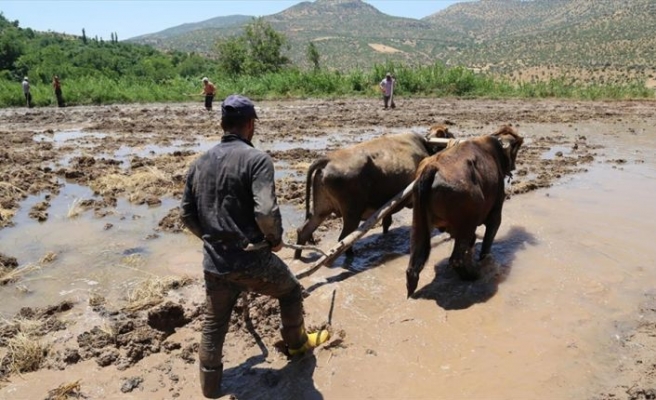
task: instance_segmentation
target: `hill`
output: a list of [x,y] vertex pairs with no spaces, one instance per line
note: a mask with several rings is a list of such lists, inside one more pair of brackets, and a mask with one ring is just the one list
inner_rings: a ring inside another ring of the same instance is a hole
[[[333,68],[344,69],[388,61],[399,61],[421,64],[433,62],[433,50],[436,43],[442,43],[442,48],[449,43],[440,39],[434,24],[424,21],[387,15],[361,0],[318,0],[297,4],[279,13],[265,17],[266,21],[289,38],[291,47],[289,56],[295,64],[305,65],[305,49],[309,41],[313,41],[322,55],[323,64]],[[212,24],[209,20],[187,25],[187,31],[177,35],[163,37],[163,32],[153,34],[162,36],[155,44],[142,37],[128,39],[138,43],[150,43],[161,49],[172,50],[193,51],[212,55],[214,42],[219,38],[238,33],[238,24],[227,25],[221,21]]]
[[450,54],[451,62],[505,73],[522,70],[534,72],[524,75],[535,79],[550,72],[586,70],[588,74],[609,75],[623,74],[627,78],[631,75],[649,75],[656,59],[656,39],[653,34],[656,28],[656,4],[651,0],[537,0],[531,1],[509,0],[490,0],[458,4],[423,20],[446,28],[461,35],[467,35],[475,44],[460,51]]
[[[622,80],[637,77],[646,77],[652,74],[651,66],[656,63],[656,36],[656,2],[649,0],[485,0],[458,3],[420,20],[390,16],[360,0],[317,0],[313,2],[303,2],[264,18],[291,40],[290,58],[297,64],[305,65],[304,53],[307,42],[314,41],[321,54],[324,66],[341,70],[388,61],[401,61],[412,64],[428,64],[440,59],[448,65],[459,65],[511,76],[524,81],[567,74],[581,78]],[[159,49],[193,51],[213,55],[213,45],[218,38],[237,33],[248,18],[240,15],[241,19],[219,18],[182,26],[131,40],[155,45]]]

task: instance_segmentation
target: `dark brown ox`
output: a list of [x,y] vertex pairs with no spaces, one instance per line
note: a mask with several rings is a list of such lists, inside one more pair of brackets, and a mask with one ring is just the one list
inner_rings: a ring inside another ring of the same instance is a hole
[[[445,126],[432,126],[426,137],[411,133],[388,135],[332,152],[312,163],[307,172],[306,185],[306,221],[298,230],[297,244],[304,245],[309,241],[313,242],[313,233],[325,219],[333,213],[343,218],[343,226],[339,241],[356,230],[361,220],[365,220],[396,195],[402,191],[413,181],[419,164],[422,160],[435,152],[438,148],[428,143],[427,139],[435,137],[454,138]],[[383,233],[387,233],[392,221],[391,213],[383,219]],[[411,204],[410,199],[396,207],[392,214]],[[296,250],[294,258],[300,258],[302,250]],[[310,199],[312,199],[313,207],[310,211]],[[347,252],[352,255],[352,249]]]
[[478,274],[474,269],[473,257],[475,240],[475,230],[480,225],[485,224],[485,233],[481,249],[479,261],[490,254],[491,246],[501,222],[503,204],[505,197],[504,178],[512,175],[518,150],[524,141],[512,127],[504,126],[492,135],[479,137],[463,141],[423,161],[417,172],[418,179],[413,191],[413,227],[411,241],[411,255],[406,277],[408,298],[416,291],[420,273],[427,261],[431,250],[430,241],[432,228],[436,227],[441,231],[448,232],[455,242],[449,262],[462,279],[469,280],[476,279]]

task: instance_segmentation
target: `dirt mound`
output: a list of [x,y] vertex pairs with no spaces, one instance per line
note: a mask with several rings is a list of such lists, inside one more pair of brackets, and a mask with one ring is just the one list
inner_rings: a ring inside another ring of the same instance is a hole
[[22,308],[14,318],[0,322],[0,347],[8,349],[0,361],[0,379],[11,374],[38,370],[45,362],[50,353],[50,346],[40,340],[47,335],[57,331],[65,330],[68,326],[55,315],[70,310],[74,303],[66,301],[56,305],[44,308]]
[[166,232],[175,233],[179,233],[183,231],[184,227],[181,217],[181,211],[179,207],[176,207],[171,209],[165,217],[160,220],[157,230]]
[[[169,301],[142,313],[118,313],[112,312],[106,314],[116,314],[111,317],[111,322],[105,326],[95,326],[91,329],[80,334],[77,338],[80,360],[94,359],[99,366],[103,367],[115,364],[119,370],[127,369],[149,355],[165,351],[179,349],[181,345],[166,342],[167,338],[174,333],[176,329],[185,326],[198,316],[198,312],[194,310],[186,310],[182,305]],[[66,354],[61,354],[59,359],[66,363]]]
[[287,150],[275,151],[271,150],[267,152],[271,157],[274,161],[284,161],[305,162],[310,163],[319,158],[323,157],[325,153],[318,151],[310,149],[298,148]]
[[15,268],[19,266],[17,259],[14,257],[8,256],[2,253],[0,253],[0,267],[11,268]]

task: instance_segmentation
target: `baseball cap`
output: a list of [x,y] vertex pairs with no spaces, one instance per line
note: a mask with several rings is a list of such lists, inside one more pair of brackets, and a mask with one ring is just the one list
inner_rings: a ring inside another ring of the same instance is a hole
[[391,77],[391,73],[389,71],[386,75],[386,77]]
[[207,77],[203,77],[202,80],[204,82],[208,81],[208,78]]
[[235,94],[227,97],[223,102],[221,108],[222,113],[222,117],[234,117],[253,118],[257,119],[258,117],[256,113],[254,105],[251,100],[246,97],[239,95]]
[[24,80],[28,80],[28,77],[24,77]]

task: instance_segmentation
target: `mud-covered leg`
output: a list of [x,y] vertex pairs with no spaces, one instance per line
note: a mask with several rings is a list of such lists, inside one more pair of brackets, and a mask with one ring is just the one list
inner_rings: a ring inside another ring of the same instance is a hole
[[473,240],[475,240],[475,235],[473,234],[463,237],[456,237],[453,251],[449,261],[450,266],[454,269],[461,279],[466,280],[475,280],[478,278],[478,274],[474,271],[474,267],[472,262],[473,248],[471,245]]
[[240,293],[240,291],[213,275],[206,272],[205,276],[206,292],[206,303],[205,318],[203,324],[199,353],[200,381],[203,395],[208,398],[218,398],[221,393],[221,384],[223,368],[222,359],[222,349],[229,326],[230,316]]
[[383,218],[383,222],[382,224],[383,230],[383,234],[387,234],[392,223],[392,217],[391,215],[387,215],[387,216]]
[[[344,222],[343,228],[340,235],[338,239],[340,241],[353,232],[358,228],[360,220],[361,212],[351,212],[348,214],[344,214],[344,218],[343,222]],[[354,252],[352,246],[345,251],[346,256],[350,257],[354,256]]]
[[[306,220],[303,226],[297,230],[297,245],[305,245],[309,241],[313,239],[313,233],[327,217],[327,215],[312,215],[310,219]],[[295,251],[294,255],[294,259],[299,259],[301,256],[301,249]]]
[[483,260],[487,256],[490,254],[492,244],[499,228],[501,223],[502,218],[501,207],[499,207],[499,210],[493,210],[488,217],[485,223],[485,233],[480,253],[479,260]]

